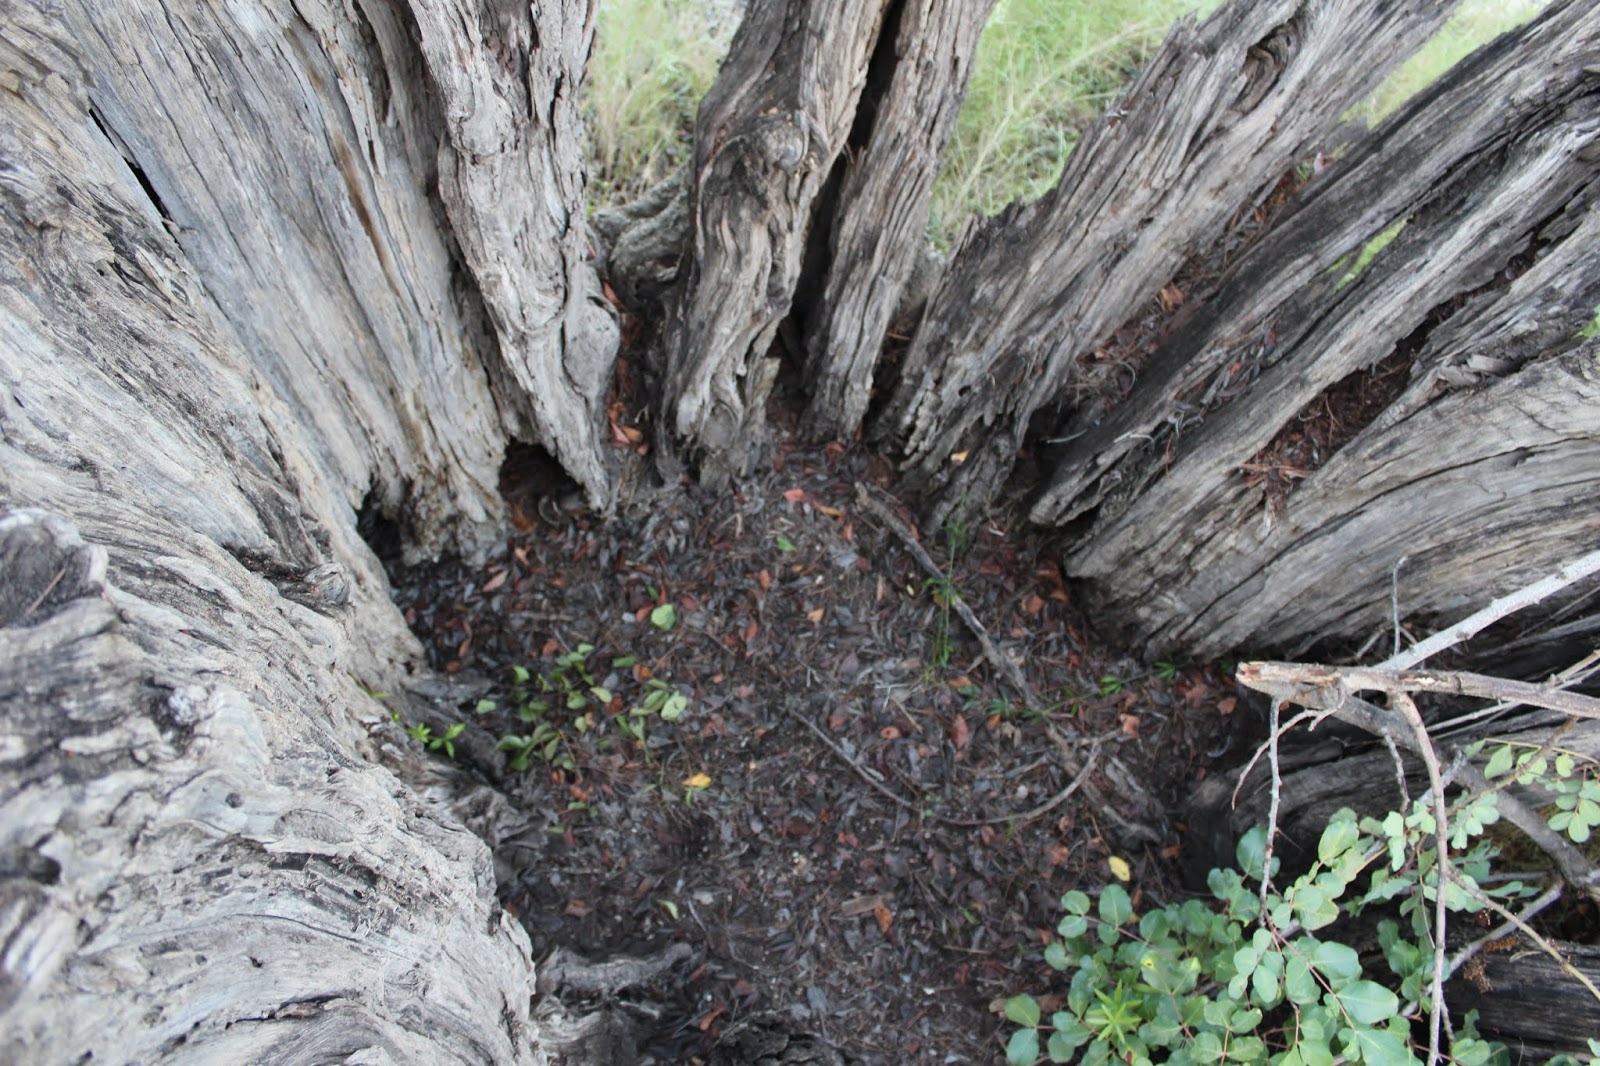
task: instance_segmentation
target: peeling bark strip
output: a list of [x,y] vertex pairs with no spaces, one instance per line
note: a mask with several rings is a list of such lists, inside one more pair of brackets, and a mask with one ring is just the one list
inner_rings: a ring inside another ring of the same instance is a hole
[[310,440],[326,440],[325,425],[303,423],[274,393],[152,207],[146,191],[92,115],[74,33],[32,6],[9,5],[0,49],[0,593],[0,967],[0,1062],[542,1062],[528,1014],[531,968],[527,937],[496,905],[490,856],[480,841],[365,758],[373,744],[352,709],[386,718],[351,675],[385,686],[416,652],[375,561],[353,532],[346,485],[326,479]]
[[264,0],[241,7],[221,0],[173,0],[161,4],[67,0],[60,17],[81,53],[94,114],[153,192],[221,310],[275,390],[307,420],[314,459],[354,508],[370,488],[386,514],[404,521],[414,555],[477,548],[501,506],[495,484],[507,436],[536,438],[551,446],[597,501],[610,498],[595,429],[615,333],[588,301],[595,284],[584,259],[578,115],[558,86],[575,86],[591,33],[586,23],[563,20],[564,4],[542,13],[536,50],[528,8],[500,4],[499,23],[424,0],[406,6],[330,0]]
[[776,0],[753,6],[741,24],[716,83],[703,102],[697,119],[690,205],[693,232],[687,267],[667,322],[662,409],[669,447],[680,447],[701,463],[701,478],[714,485],[741,471],[753,458],[750,446],[763,429],[765,401],[777,369],[767,352],[795,293],[812,207],[850,131],[888,0]]
[[[1069,573],[1092,580],[1099,607],[1158,648],[1184,646],[1198,656],[1269,639],[1277,647],[1379,627],[1388,618],[1392,567],[1405,556],[1397,588],[1403,612],[1449,614],[1593,548],[1600,491],[1600,354],[1576,338],[1600,300],[1600,74],[1600,1],[1555,3],[1537,22],[1486,50],[1372,135],[1310,189],[1302,205],[1235,265],[1221,296],[1147,365],[1141,393],[1070,449],[1036,519],[1088,518],[1067,559]],[[1382,362],[1410,376],[1365,426],[1343,427],[1344,447],[1299,470],[1273,453],[1272,442],[1303,432],[1332,386]],[[1352,280],[1346,258],[1393,220],[1407,220],[1400,235]],[[1264,493],[1259,475],[1285,472],[1294,482],[1287,496]],[[1189,427],[1209,392],[1238,393]],[[1218,391],[1206,373],[1249,382]]]
[[892,56],[892,74],[882,98],[863,102],[875,110],[866,145],[848,156],[830,240],[828,274],[821,301],[806,327],[806,377],[811,396],[806,418],[811,434],[846,439],[854,434],[866,413],[876,362],[906,286],[924,250],[933,183],[967,89],[973,55],[994,0],[902,0]]
[[1239,207],[1249,205],[1296,160],[1308,154],[1348,107],[1361,98],[1446,20],[1455,3],[1395,3],[1384,0],[1234,0],[1197,27],[1191,20],[1177,26],[1126,97],[1091,129],[1073,152],[1058,187],[1035,204],[1009,210],[974,232],[963,244],[933,298],[877,434],[903,441],[912,482],[942,493],[942,507],[987,501],[1008,475],[1032,414],[1072,388],[1077,357],[1124,321],[1170,277],[1181,260],[1216,238]]

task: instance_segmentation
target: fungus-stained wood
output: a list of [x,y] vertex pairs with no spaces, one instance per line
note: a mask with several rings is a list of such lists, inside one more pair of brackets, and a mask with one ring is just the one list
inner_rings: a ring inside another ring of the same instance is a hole
[[821,297],[806,326],[805,352],[807,385],[811,392],[806,418],[810,433],[848,440],[866,415],[877,359],[907,284],[924,252],[933,183],[967,89],[973,54],[993,0],[906,0],[895,7],[899,27],[886,26],[862,109],[871,113],[856,120],[870,130],[863,145],[847,153],[838,204],[830,221],[828,272]]
[[[1404,613],[1450,615],[1592,548],[1600,489],[1600,371],[1595,343],[1579,346],[1578,335],[1600,301],[1600,269],[1591,252],[1600,236],[1600,78],[1600,3],[1555,4],[1523,33],[1490,49],[1371,136],[1309,190],[1304,204],[1237,263],[1218,300],[1194,316],[1151,360],[1138,393],[1068,448],[1033,516],[1039,520],[1081,519],[1066,560],[1069,573],[1089,580],[1101,617],[1125,627],[1150,649],[1184,648],[1200,656],[1243,645],[1303,646],[1314,640],[1363,634],[1388,619],[1392,581]],[[1365,239],[1396,220],[1406,224],[1390,245],[1352,278],[1349,261]],[[1352,421],[1316,448],[1306,441],[1319,417]]]
[[940,494],[940,509],[989,500],[1011,470],[1032,414],[1072,393],[1076,360],[1162,286],[1184,258],[1214,240],[1239,208],[1253,205],[1291,164],[1310,154],[1346,109],[1362,97],[1448,17],[1454,3],[1399,4],[1367,0],[1255,0],[1226,4],[1204,23],[1180,22],[1127,95],[1108,110],[1073,151],[1059,185],[1037,203],[1008,210],[969,234],[935,292],[876,435],[903,443],[912,482]]
[[686,264],[665,325],[663,389],[660,404],[668,447],[699,463],[702,480],[714,485],[743,470],[754,458],[752,445],[764,431],[765,401],[776,374],[777,359],[768,355],[779,325],[789,310],[800,271],[813,206],[850,132],[888,0],[777,0],[754,5],[741,23],[719,77],[702,104],[696,121],[694,167],[690,180],[691,239]]
[[[389,686],[417,654],[374,559],[355,535],[341,464],[324,451],[334,414],[316,401],[300,413],[252,363],[257,353],[217,304],[94,113],[77,35],[46,9],[10,4],[0,52],[0,484],[0,940],[0,1062],[542,1062],[528,1010],[532,971],[526,934],[496,905],[490,857],[483,843],[365,756],[374,745],[357,712],[380,724],[388,713],[357,685]],[[171,111],[191,127],[205,111]],[[288,271],[288,288],[315,283]],[[243,241],[252,221],[235,217]]]
[[591,29],[559,2],[542,11],[537,49],[528,7],[428,2],[394,5],[318,0],[241,5],[210,0],[110,5],[73,0],[61,6],[60,28],[77,42],[93,113],[134,167],[225,316],[271,384],[307,422],[314,457],[354,508],[367,495],[406,529],[413,556],[478,548],[500,507],[496,475],[507,436],[544,442],[600,504],[611,496],[597,433],[616,329],[592,300],[598,287],[585,260],[579,121],[572,99]]

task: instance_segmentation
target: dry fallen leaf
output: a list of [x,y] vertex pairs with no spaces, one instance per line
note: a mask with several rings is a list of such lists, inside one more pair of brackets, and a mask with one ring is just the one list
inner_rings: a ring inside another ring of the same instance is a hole
[[1110,856],[1107,861],[1111,872],[1119,881],[1128,882],[1131,878],[1131,867],[1126,860],[1118,856]]
[[820,623],[824,614],[824,608],[818,608],[806,612],[807,619],[814,624]]
[[803,500],[806,494],[806,490],[799,488],[793,488],[783,492],[783,498],[790,503],[797,503]]
[[509,570],[501,570],[494,573],[492,577],[482,586],[482,592],[486,593],[495,591],[505,584],[509,573]]
[[703,789],[709,787],[712,782],[712,778],[704,772],[701,772],[683,780],[682,784],[686,787],[694,789]]
[[1236,696],[1228,696],[1222,698],[1217,701],[1217,708],[1219,713],[1225,716],[1230,715],[1236,710],[1238,700]]
[[880,905],[874,908],[873,913],[875,917],[881,933],[886,936],[893,921],[892,912],[885,906]]
[[949,729],[949,735],[954,746],[959,750],[965,748],[970,740],[970,731],[966,719],[958,714],[953,720]]

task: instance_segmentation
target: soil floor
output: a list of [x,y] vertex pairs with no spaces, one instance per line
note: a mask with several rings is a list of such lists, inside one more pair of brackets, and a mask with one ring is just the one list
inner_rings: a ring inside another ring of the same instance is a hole
[[[641,1062],[703,1063],[729,1028],[758,1014],[821,1037],[859,1064],[1003,1062],[1003,997],[1062,986],[1042,960],[1064,892],[1126,877],[1141,905],[1178,897],[1185,794],[1218,762],[1239,762],[1244,708],[1220,665],[1129,662],[1096,638],[1063,582],[1049,539],[1003,514],[924,533],[937,574],[917,562],[904,537],[859,501],[857,485],[889,487],[892,468],[859,450],[799,444],[779,433],[754,475],[726,494],[672,493],[602,523],[509,488],[520,528],[487,563],[393,571],[397,599],[434,662],[478,695],[458,708],[472,736],[527,738],[482,760],[481,772],[510,794],[536,827],[499,847],[504,903],[524,921],[539,958],[559,948],[598,959],[685,943],[692,951],[638,1006]],[[1021,672],[1026,693],[1003,682],[968,627],[944,603],[958,595]]]

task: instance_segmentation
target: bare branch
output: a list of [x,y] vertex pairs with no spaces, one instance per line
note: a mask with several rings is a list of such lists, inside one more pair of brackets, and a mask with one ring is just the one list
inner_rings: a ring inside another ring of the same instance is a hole
[[1496,621],[1525,607],[1537,604],[1556,592],[1600,570],[1600,550],[1596,550],[1562,567],[1555,573],[1496,600],[1459,622],[1379,664],[1379,670],[1404,670],[1470,637]]

